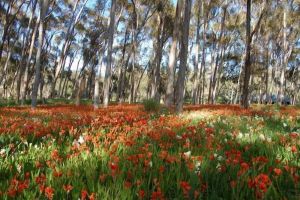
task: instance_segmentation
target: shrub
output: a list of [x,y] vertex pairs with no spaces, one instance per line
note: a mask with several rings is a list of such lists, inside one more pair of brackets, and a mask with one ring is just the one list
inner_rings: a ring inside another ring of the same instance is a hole
[[157,101],[153,99],[147,99],[149,100],[145,100],[143,101],[144,109],[147,111],[151,111],[149,112],[153,111],[155,112],[159,110],[160,106],[160,103]]

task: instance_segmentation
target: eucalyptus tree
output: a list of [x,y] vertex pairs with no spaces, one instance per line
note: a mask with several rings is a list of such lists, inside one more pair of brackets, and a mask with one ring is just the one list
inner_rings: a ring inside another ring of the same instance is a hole
[[83,0],[83,1],[80,8],[80,0],[76,0],[76,1],[72,3],[73,7],[71,11],[71,16],[69,21],[65,21],[65,23],[68,22],[67,27],[67,28],[64,32],[65,38],[61,51],[57,65],[55,69],[55,72],[51,88],[51,97],[55,97],[55,86],[60,74],[64,67],[66,60],[68,51],[72,42],[74,35],[75,26],[79,23],[80,17],[81,17],[85,7],[88,0]]
[[40,81],[41,67],[41,57],[43,44],[44,38],[44,28],[45,18],[49,8],[49,0],[40,0],[39,2],[40,10],[39,19],[40,17],[39,25],[39,29],[38,44],[36,57],[35,72],[35,77],[32,90],[32,98],[31,107],[34,108],[36,107],[37,103],[37,97],[38,89]]
[[104,107],[107,107],[109,102],[109,93],[111,78],[112,59],[113,49],[114,29],[115,29],[114,24],[115,26],[116,4],[116,0],[111,0],[110,18],[109,23],[108,32],[107,30],[108,38],[108,47],[106,61],[107,59],[107,64],[105,72],[104,86],[103,89],[103,99]]
[[182,29],[180,57],[180,63],[176,85],[176,112],[180,112],[183,110],[184,96],[185,79],[187,67],[188,44],[190,17],[192,4],[192,0],[185,0],[184,11],[183,24]]
[[183,0],[178,0],[177,3],[175,17],[174,27],[175,27],[173,30],[172,41],[170,49],[169,57],[168,70],[167,69],[168,77],[167,82],[166,97],[165,102],[166,106],[170,107],[174,102],[174,89],[175,75],[175,71],[177,59],[177,47],[180,35],[180,28],[176,28],[180,26],[183,11],[182,6],[183,8]]

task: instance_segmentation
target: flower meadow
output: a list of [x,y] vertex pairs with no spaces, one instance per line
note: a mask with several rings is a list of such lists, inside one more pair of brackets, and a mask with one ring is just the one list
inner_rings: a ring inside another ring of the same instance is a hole
[[300,109],[295,107],[275,108],[271,106],[258,106],[244,111],[237,106],[220,105],[186,106],[183,114],[176,115],[166,111],[146,112],[141,105],[116,105],[96,110],[91,106],[53,105],[55,106],[41,106],[34,110],[26,107],[0,107],[0,199],[166,199],[300,199]]

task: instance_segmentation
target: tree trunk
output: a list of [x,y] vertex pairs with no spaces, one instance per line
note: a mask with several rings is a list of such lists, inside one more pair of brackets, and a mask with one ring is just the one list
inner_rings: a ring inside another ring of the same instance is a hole
[[247,5],[246,24],[246,48],[245,67],[244,81],[243,90],[242,101],[241,103],[244,108],[248,108],[249,106],[249,83],[251,72],[251,59],[250,55],[251,47],[250,28],[251,24],[251,0],[247,0]]
[[177,51],[177,45],[179,37],[179,30],[181,18],[182,8],[183,0],[178,0],[177,3],[175,19],[174,27],[178,27],[173,29],[173,40],[171,46],[169,55],[169,59],[168,70],[167,69],[168,75],[167,85],[166,98],[165,105],[169,107],[174,103],[174,86],[175,74],[175,70],[177,58],[176,59]]
[[116,4],[116,0],[112,0],[111,3],[110,20],[108,34],[108,42],[107,61],[107,65],[105,73],[104,83],[103,94],[103,99],[104,107],[108,107],[109,99],[109,93],[111,78],[112,59],[113,49],[112,50],[114,36],[114,32],[115,16]]
[[[282,64],[280,74],[279,85],[279,89],[277,98],[277,102],[281,104],[283,103],[284,97],[284,89],[285,75],[285,71],[287,63],[287,55],[286,57],[287,51],[287,44],[286,37],[287,39],[286,32],[286,23],[287,19],[286,14],[287,16],[286,9],[285,7],[283,10],[283,45],[282,62]],[[286,5],[283,6],[286,7]]]
[[4,46],[5,42],[9,33],[10,26],[12,25],[15,20],[17,16],[17,15],[25,2],[26,1],[21,1],[20,5],[19,6],[18,5],[15,13],[11,13],[11,12],[15,6],[18,1],[12,0],[10,0],[5,11],[5,22],[3,28],[3,32],[0,45],[0,60],[1,62]]
[[267,103],[269,98],[268,89],[269,91],[269,84],[268,86],[269,82],[269,49],[268,45],[269,47],[269,42],[267,42],[267,44],[265,48],[266,48],[266,64],[265,79],[265,86],[264,99],[264,103]]
[[182,111],[183,110],[184,96],[185,81],[187,66],[188,46],[189,29],[190,21],[190,16],[192,1],[190,0],[186,0],[185,2],[184,17],[182,29],[181,47],[180,60],[180,65],[178,75],[177,83],[176,88],[177,86],[176,93],[177,91],[176,100],[176,112],[178,113]]
[[[22,47],[21,60],[20,65],[20,71],[17,78],[16,96],[16,103],[18,104],[20,99],[21,91],[21,87],[22,77],[24,73],[25,69],[24,66],[26,66],[26,62],[25,64],[26,58],[27,46],[30,34],[31,27],[35,13],[37,2],[37,0],[33,0],[32,2],[31,0],[33,6],[32,9],[31,14],[29,20],[29,24],[28,22],[26,33],[25,31],[24,41]],[[30,5],[29,3],[28,6]]]
[[45,0],[40,2],[40,10],[41,8],[40,14],[39,33],[38,45],[36,59],[35,74],[35,78],[32,91],[32,98],[31,107],[34,108],[36,107],[37,103],[37,99],[38,87],[40,82],[41,66],[41,59],[42,49],[44,37],[44,19],[46,15],[48,10],[49,0]]
[[135,81],[135,75],[134,70],[135,72],[136,56],[137,43],[136,41],[137,37],[136,39],[137,33],[136,35],[137,23],[137,15],[135,12],[135,23],[133,24],[132,31],[132,42],[133,46],[132,61],[132,66],[130,78],[130,89],[129,100],[129,104],[134,103],[134,99]]
[[[212,84],[211,101],[210,103],[215,104],[217,89],[217,84],[218,78],[220,71],[221,64],[223,63],[222,60],[224,58],[222,58],[224,47],[224,46],[222,43],[223,34],[224,30],[225,23],[227,11],[227,6],[226,4],[223,8],[223,16],[221,24],[221,30],[220,35],[218,40],[217,49],[217,55],[216,59],[214,72],[213,75]],[[221,63],[220,65],[220,61],[221,59]]]
[[121,64],[118,71],[118,78],[117,95],[116,102],[122,103],[121,102],[123,89],[122,86],[123,77],[124,73],[127,73],[124,70],[125,56],[126,52],[127,40],[128,31],[126,27],[124,38],[124,42],[122,51],[122,55]]
[[194,69],[194,79],[192,91],[192,102],[194,105],[199,103],[199,95],[200,77],[201,70],[200,53],[200,17],[201,7],[199,4],[199,7],[197,19],[197,23],[196,38],[196,48],[195,52]]
[[151,98],[157,100],[155,101],[159,101],[160,99],[160,93],[159,89],[160,85],[160,66],[162,57],[163,41],[164,22],[164,20],[161,12],[159,13],[158,14],[158,18],[157,18],[159,26],[158,28],[157,35],[157,41],[156,48],[157,46],[154,65],[155,67],[153,71],[152,79],[151,84]]
[[[206,66],[206,36],[207,20],[208,16],[203,15],[205,16],[204,18],[203,31],[202,35],[203,39],[202,56],[201,65],[201,74],[200,78],[202,75],[202,85],[200,89],[201,90],[201,94],[202,96],[198,97],[201,99],[201,103],[204,104],[205,84],[206,76],[205,72],[206,72],[205,64]],[[202,9],[204,10],[204,5],[202,5]],[[202,11],[203,13],[204,15],[204,11]]]
[[63,69],[66,60],[66,56],[68,52],[69,48],[71,44],[72,43],[71,38],[73,35],[73,31],[74,33],[75,26],[78,22],[82,12],[87,2],[87,0],[85,0],[81,8],[77,14],[78,15],[74,15],[76,14],[77,7],[80,0],[76,0],[76,1],[73,8],[72,13],[71,21],[70,21],[66,34],[66,38],[64,43],[62,47],[62,49],[57,66],[54,73],[54,78],[51,87],[50,96],[53,97],[55,96],[55,91],[56,83],[60,74]]
[[99,61],[100,61],[99,63],[100,65],[98,66],[98,70],[95,76],[95,80],[94,93],[94,109],[98,109],[99,108],[100,98],[100,89],[101,73],[101,68],[105,66],[103,64],[104,60],[103,59],[105,55],[105,44],[104,46],[100,51],[100,53],[99,53],[101,57]]
[[29,81],[29,68],[33,52],[35,39],[36,39],[36,35],[40,22],[40,16],[39,16],[36,22],[31,38],[31,40],[30,44],[28,57],[27,57],[23,79],[23,81],[21,89],[21,104],[23,105],[25,103],[26,97]]

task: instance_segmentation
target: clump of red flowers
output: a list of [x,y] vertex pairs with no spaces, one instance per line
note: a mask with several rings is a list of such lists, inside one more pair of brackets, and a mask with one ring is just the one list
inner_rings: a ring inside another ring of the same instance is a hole
[[248,183],[249,188],[255,189],[255,193],[257,198],[262,198],[263,196],[267,191],[272,182],[271,181],[268,175],[262,173],[258,175],[252,179],[249,180]]

